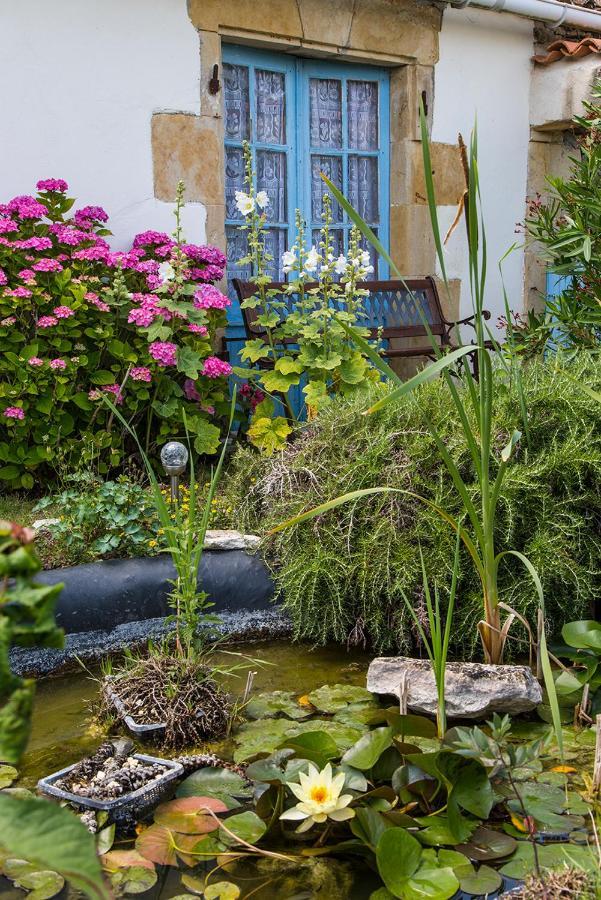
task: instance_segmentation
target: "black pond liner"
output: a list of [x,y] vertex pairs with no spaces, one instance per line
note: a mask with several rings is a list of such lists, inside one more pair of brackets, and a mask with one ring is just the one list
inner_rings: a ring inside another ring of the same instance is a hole
[[73,764],[38,781],[37,788],[39,792],[59,800],[68,802],[82,809],[108,812],[112,821],[129,820],[133,817],[141,817],[152,808],[156,806],[171,786],[172,782],[182,777],[185,768],[179,763],[169,760],[141,754],[133,754],[133,758],[145,763],[159,765],[165,768],[165,774],[152,782],[120,797],[104,801],[84,797],[56,787],[55,782],[70,772],[78,763]]
[[[40,572],[36,579],[39,583],[51,585],[63,582],[64,587],[58,599],[56,613],[57,624],[69,634],[97,631],[110,631],[119,625],[167,616],[172,612],[167,599],[176,575],[172,562],[167,553],[154,557],[117,560],[104,560],[76,566]],[[243,550],[208,550],[203,553],[198,575],[198,587],[208,594],[208,601],[214,604],[210,612],[263,610],[271,608],[274,595],[274,585],[268,569],[260,555],[247,553]]]

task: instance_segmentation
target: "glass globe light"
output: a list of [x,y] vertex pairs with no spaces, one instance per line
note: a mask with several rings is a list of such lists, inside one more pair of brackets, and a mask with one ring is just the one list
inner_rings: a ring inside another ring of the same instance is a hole
[[165,470],[168,475],[179,475],[185,470],[188,459],[188,451],[183,443],[176,441],[170,441],[162,447],[160,455],[161,461]]

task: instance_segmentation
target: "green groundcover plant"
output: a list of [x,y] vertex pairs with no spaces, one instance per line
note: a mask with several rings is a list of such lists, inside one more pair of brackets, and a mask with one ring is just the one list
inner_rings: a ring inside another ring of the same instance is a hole
[[[422,547],[427,572],[440,574],[440,583],[451,584],[455,537],[446,524],[422,503],[407,496],[389,494],[347,504],[315,520],[296,525],[270,538],[269,546],[285,609],[292,615],[296,635],[318,641],[370,638],[376,648],[411,647],[415,629],[401,596],[404,590],[426,617],[418,544]],[[426,422],[434,423],[476,501],[479,484],[471,469],[471,459],[444,381],[434,380],[372,416],[363,415],[364,410],[390,388],[375,386],[362,396],[337,403],[298,433],[290,447],[273,460],[258,459],[250,450],[239,449],[230,472],[228,492],[245,528],[265,531],[296,515],[350,491],[386,484],[427,497],[450,514],[460,515],[459,501]],[[496,521],[498,542],[525,553],[538,571],[544,588],[548,629],[558,631],[567,619],[589,618],[589,605],[598,598],[601,551],[599,532],[601,465],[601,408],[587,392],[574,390],[573,378],[598,389],[600,378],[594,359],[582,353],[565,371],[544,360],[530,363],[523,371],[522,385],[529,413],[530,445],[520,444],[502,487]],[[462,556],[451,640],[452,652],[470,657],[477,641],[476,623],[480,614],[481,587],[468,559]],[[520,562],[508,560],[499,575],[501,599],[534,622],[538,603],[536,588]],[[501,368],[495,372],[497,401],[494,412],[494,445],[499,452],[506,445],[514,426],[519,400],[512,378]],[[527,653],[518,631],[512,629],[507,654]]]
[[213,354],[215,330],[223,325],[229,300],[213,284],[222,277],[226,259],[217,248],[186,243],[180,224],[184,185],[179,186],[176,207],[176,226],[172,236],[152,230],[137,235],[127,252],[113,252],[106,240],[108,215],[101,207],[89,206],[71,212],[75,201],[67,196],[67,184],[59,178],[38,181],[38,196],[18,196],[0,207],[0,486],[32,488],[36,481],[75,461],[95,465],[101,474],[123,462],[124,433],[111,411],[100,400],[108,394],[143,436],[146,450],[181,426],[181,407],[185,407],[196,453],[215,453],[221,431],[215,418],[228,412],[227,381],[231,366]]

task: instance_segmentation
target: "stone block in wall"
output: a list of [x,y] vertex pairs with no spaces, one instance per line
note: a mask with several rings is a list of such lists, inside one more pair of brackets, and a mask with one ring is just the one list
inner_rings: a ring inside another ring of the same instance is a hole
[[155,113],[152,118],[152,153],[155,197],[161,200],[170,201],[174,199],[178,182],[181,178],[186,184],[186,201],[200,202],[208,206],[224,205],[224,172],[222,135],[216,119],[205,116],[197,116],[181,113]]
[[533,128],[554,130],[570,128],[574,115],[581,115],[583,111],[582,101],[590,98],[592,84],[599,75],[601,68],[598,56],[594,54],[576,60],[569,58],[557,61],[549,65],[535,65],[532,74],[530,93],[531,124]]
[[[460,157],[458,146],[444,143],[432,142],[430,146],[430,152],[435,193],[438,206],[454,206],[458,205],[465,189],[465,179]],[[411,167],[412,177],[411,190],[409,202],[420,204],[427,204],[426,184],[421,143],[412,142],[408,148],[412,152],[413,156]]]
[[430,221],[428,207],[421,204],[409,204],[411,205],[391,206],[390,213],[390,253],[399,270],[406,276],[420,277],[434,274],[436,266],[435,246]]

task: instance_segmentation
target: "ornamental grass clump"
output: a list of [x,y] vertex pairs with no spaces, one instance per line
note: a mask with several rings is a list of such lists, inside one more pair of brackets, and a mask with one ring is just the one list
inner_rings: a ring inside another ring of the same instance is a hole
[[[285,610],[291,614],[296,636],[320,642],[368,639],[377,650],[396,649],[411,650],[418,637],[401,595],[404,591],[426,619],[418,545],[422,547],[426,571],[442,586],[451,584],[455,535],[446,523],[422,502],[405,494],[389,493],[346,504],[312,521],[300,523],[272,536],[267,543]],[[439,379],[423,385],[376,415],[365,416],[363,411],[391,389],[377,385],[356,398],[340,400],[297,434],[295,442],[271,461],[241,447],[234,459],[227,486],[230,503],[237,511],[243,528],[265,532],[290,518],[345,493],[384,484],[426,497],[453,516],[461,515],[461,502],[427,424],[434,424],[476,503],[480,488],[455,408],[450,406],[446,383]],[[495,522],[495,535],[499,546],[510,546],[528,556],[539,575],[545,592],[547,627],[557,634],[566,620],[589,617],[590,605],[601,599],[601,491],[601,405],[585,392],[575,390],[573,379],[600,390],[601,378],[595,359],[583,354],[564,369],[542,360],[530,363],[523,371],[523,387],[529,415],[530,447],[521,442],[501,487]],[[481,584],[465,553],[461,554],[450,648],[455,655],[470,659],[478,642],[476,626],[481,614]],[[499,589],[505,602],[535,623],[539,601],[533,582],[519,562],[509,559],[499,572]],[[508,442],[519,407],[518,387],[502,369],[495,372],[497,384],[492,426],[495,448],[500,451]],[[514,626],[506,648],[508,656],[527,655],[526,635]]]
[[222,278],[226,259],[218,248],[187,243],[182,231],[183,184],[178,187],[175,230],[172,235],[152,230],[136,235],[129,250],[115,253],[109,245],[108,215],[100,206],[87,206],[72,212],[75,201],[67,196],[67,183],[59,179],[38,181],[38,196],[19,196],[0,206],[0,486],[29,488],[77,460],[104,473],[123,462],[132,445],[101,398],[109,395],[143,436],[147,452],[181,423],[181,406],[187,410],[189,428],[197,453],[216,453],[220,436],[219,417],[228,411],[227,380],[231,367],[214,355],[213,342],[217,329],[225,325],[225,310],[230,301],[212,284]]

